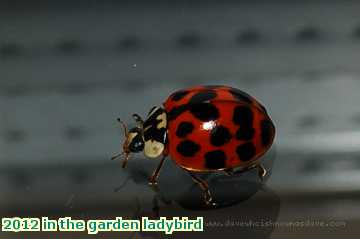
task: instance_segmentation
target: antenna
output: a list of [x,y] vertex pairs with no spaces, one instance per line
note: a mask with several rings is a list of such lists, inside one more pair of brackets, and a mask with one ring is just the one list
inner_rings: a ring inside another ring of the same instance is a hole
[[[124,131],[125,141],[127,140],[128,134],[128,130],[126,124],[119,118],[117,118],[117,120],[120,124],[122,127]],[[126,151],[123,145],[123,152],[116,154],[111,157],[111,161],[112,160],[116,159],[125,154],[126,156],[125,160],[127,161],[128,156],[127,149]]]

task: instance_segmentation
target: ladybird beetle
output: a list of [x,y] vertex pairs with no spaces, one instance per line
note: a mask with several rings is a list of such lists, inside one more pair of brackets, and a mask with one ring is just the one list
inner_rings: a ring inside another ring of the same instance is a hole
[[245,171],[252,168],[256,168],[261,180],[266,176],[267,172],[261,163],[260,157],[268,151],[273,142],[275,134],[275,127],[266,110],[258,101],[248,94],[238,89],[226,86],[197,86],[176,91],[167,98],[162,107],[154,106],[149,112],[145,121],[137,114],[132,115],[138,125],[129,130],[119,118],[118,120],[124,128],[125,140],[122,146],[123,152],[112,157],[113,160],[124,154],[123,168],[125,168],[131,154],[143,151],[145,156],[152,159],[161,158],[158,166],[154,171],[149,180],[149,185],[156,186],[160,170],[168,154],[176,164],[189,173],[194,182],[198,184],[202,190],[205,204],[214,204],[207,182],[193,173],[200,172],[210,172],[221,171],[230,175],[235,172]]

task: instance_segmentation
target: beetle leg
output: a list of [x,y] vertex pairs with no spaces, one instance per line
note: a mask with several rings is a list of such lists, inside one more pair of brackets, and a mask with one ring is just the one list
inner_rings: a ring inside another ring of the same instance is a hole
[[191,177],[193,181],[197,184],[198,184],[202,191],[203,199],[206,204],[209,205],[215,206],[216,205],[213,201],[213,199],[211,193],[209,189],[208,183],[204,180],[196,176],[192,173],[189,171],[187,171]]
[[140,127],[141,125],[141,129],[144,123],[143,119],[138,114],[134,114],[132,115],[134,119],[139,125]]
[[223,172],[228,176],[230,176],[234,175],[234,170],[230,168],[229,169],[225,169]]
[[261,181],[263,181],[266,175],[267,175],[267,171],[262,164],[257,164],[256,169],[257,167],[258,173],[258,175]]
[[157,180],[159,176],[160,171],[163,165],[166,158],[166,154],[165,156],[164,154],[159,164],[155,170],[154,171],[149,180],[149,182],[148,182],[150,186],[152,186],[156,187],[157,185]]

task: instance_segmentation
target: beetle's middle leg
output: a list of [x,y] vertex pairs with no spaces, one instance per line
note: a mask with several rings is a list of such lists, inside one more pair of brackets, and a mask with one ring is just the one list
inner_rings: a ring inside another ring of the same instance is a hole
[[260,164],[260,163],[256,165],[256,168],[258,172],[258,175],[261,181],[263,181],[265,177],[266,177],[268,173],[267,171],[262,164]]

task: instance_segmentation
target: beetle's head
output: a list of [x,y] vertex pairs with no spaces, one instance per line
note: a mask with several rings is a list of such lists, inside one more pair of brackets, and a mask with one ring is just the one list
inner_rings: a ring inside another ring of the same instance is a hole
[[143,122],[139,115],[133,115],[133,116],[138,123],[139,125],[128,130],[128,129],[125,123],[119,119],[118,120],[122,127],[123,127],[124,135],[125,140],[124,141],[122,145],[122,152],[118,154],[113,156],[111,159],[113,160],[120,157],[120,156],[124,156],[122,167],[125,168],[130,157],[131,152],[132,153],[137,153],[143,151],[144,147],[143,130],[142,126]]

